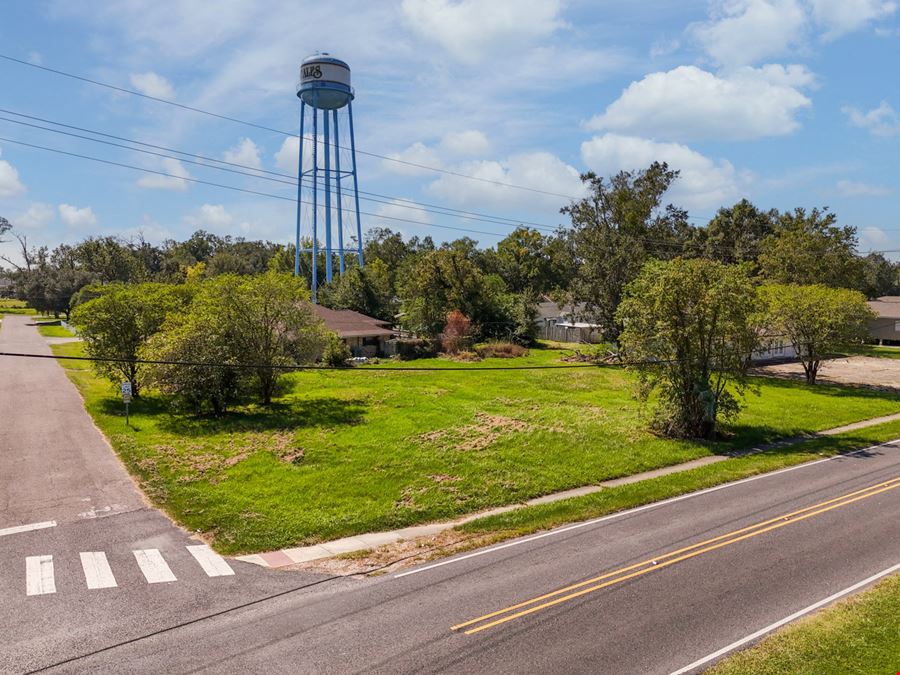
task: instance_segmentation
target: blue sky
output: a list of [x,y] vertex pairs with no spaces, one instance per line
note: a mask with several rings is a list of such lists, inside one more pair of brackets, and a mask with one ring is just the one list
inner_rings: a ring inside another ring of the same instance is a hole
[[[535,0],[404,0],[396,2],[224,0],[216,3],[157,0],[106,0],[102,3],[11,2],[0,8],[0,53],[277,129],[296,130],[299,107],[294,88],[300,60],[319,49],[349,61],[357,96],[354,107],[358,149],[483,178],[571,196],[582,194],[578,174],[590,168],[605,175],[663,160],[683,172],[670,197],[702,224],[719,207],[747,197],[762,207],[831,206],[842,222],[859,228],[862,249],[900,249],[900,77],[900,9],[894,0],[733,0],[706,2]],[[237,236],[292,241],[295,209],[289,201],[254,196],[53,154],[0,140],[0,212],[34,243],[52,245],[102,233],[159,240],[185,237],[196,228]],[[0,108],[274,171],[296,173],[297,139],[199,114],[0,60]],[[368,156],[358,158],[361,190],[554,226],[565,199],[410,167]],[[290,186],[158,158],[0,121],[0,137],[290,197]],[[476,229],[480,243],[492,246],[510,227],[364,200],[363,229],[377,224],[442,240],[462,234],[439,226]],[[391,221],[391,217],[422,221],[426,226]]]

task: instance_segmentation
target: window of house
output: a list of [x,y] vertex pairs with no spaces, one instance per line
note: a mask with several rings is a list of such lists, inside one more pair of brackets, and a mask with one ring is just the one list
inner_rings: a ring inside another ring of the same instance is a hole
[[900,321],[895,321],[894,330],[896,332],[900,332]]

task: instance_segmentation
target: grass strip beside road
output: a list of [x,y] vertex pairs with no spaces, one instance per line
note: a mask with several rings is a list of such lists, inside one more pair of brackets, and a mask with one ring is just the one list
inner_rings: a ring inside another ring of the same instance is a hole
[[819,675],[824,673],[893,673],[900,669],[900,574],[884,580],[872,588],[852,598],[840,602],[792,625],[767,638],[756,646],[727,659],[708,671],[712,675],[780,675],[786,673],[798,675]]
[[41,335],[45,337],[60,337],[65,338],[74,337],[75,334],[61,325],[48,324],[46,325],[39,325],[38,330]]
[[733,458],[716,463],[631,484],[605,489],[595,493],[547,504],[525,507],[504,513],[477,519],[458,527],[460,531],[470,534],[492,534],[495,541],[522,536],[576,522],[588,520],[761,474],[832,456],[851,452],[900,438],[900,421],[895,421],[830,437],[814,439],[754,455]]
[[[899,395],[828,385],[811,388],[793,381],[757,379],[761,396],[749,395],[746,408],[730,428],[730,438],[715,443],[664,439],[647,432],[645,411],[633,397],[635,375],[617,367],[569,370],[483,371],[484,366],[556,365],[569,350],[541,348],[519,359],[489,359],[472,365],[470,371],[381,372],[377,369],[294,373],[284,377],[284,393],[269,407],[243,404],[221,419],[171,413],[165,399],[148,392],[131,404],[131,427],[125,425],[123,404],[114,386],[92,373],[87,362],[61,362],[85,399],[86,408],[151,500],[189,530],[202,532],[221,554],[249,553],[312,544],[367,532],[382,531],[446,519],[602,481],[896,412],[900,406]],[[600,509],[628,508],[603,501],[611,494],[642,503],[666,496],[662,485],[654,482],[643,488],[623,488],[601,493]],[[82,344],[53,345],[56,354],[82,355]],[[410,365],[459,366],[458,362],[430,358]]]

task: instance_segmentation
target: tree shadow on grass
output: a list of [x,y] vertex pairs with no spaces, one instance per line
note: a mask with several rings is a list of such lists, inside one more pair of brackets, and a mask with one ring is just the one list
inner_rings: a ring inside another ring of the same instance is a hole
[[[190,436],[212,435],[222,433],[280,431],[288,431],[314,427],[331,428],[361,424],[369,407],[363,398],[346,399],[330,397],[296,400],[289,403],[276,402],[268,406],[239,406],[222,417],[194,415],[172,412],[164,400],[154,397],[140,400],[133,405],[134,414],[154,416],[156,425],[163,431]],[[106,414],[121,414],[121,402],[108,398],[102,405]]]

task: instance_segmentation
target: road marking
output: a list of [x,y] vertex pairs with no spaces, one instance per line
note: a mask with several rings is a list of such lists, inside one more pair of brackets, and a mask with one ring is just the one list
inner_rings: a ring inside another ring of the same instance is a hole
[[[780,516],[700,543],[696,545],[668,553],[648,561],[617,570],[502,609],[453,626],[451,631],[480,624],[463,632],[467,636],[625,581],[638,577],[695,557],[809,518],[900,487],[900,476],[888,481],[831,499],[793,513]],[[518,609],[567,592],[576,588],[582,589],[511,614]],[[486,623],[482,622],[501,615],[506,615]],[[677,554],[691,549],[696,549],[682,555]],[[594,583],[587,588],[580,588]],[[639,567],[644,568],[631,571]],[[601,583],[596,582],[607,579]]]
[[767,626],[708,655],[672,673],[671,675],[683,675],[773,631],[803,616],[823,607],[880,579],[896,572],[900,571],[900,563],[877,573],[855,584]]
[[135,550],[133,553],[140,568],[148,583],[160,583],[178,581],[174,575],[158,549],[145,549],[143,550]]
[[234,575],[234,571],[223,558],[210,549],[208,545],[195,545],[186,547],[190,553],[204,570],[209,577],[226,576]]
[[81,552],[80,557],[88,589],[96,589],[117,587],[117,583],[110,567],[105,553],[101,552]]
[[53,555],[44,555],[26,557],[26,594],[30,596],[56,593],[56,589],[54,576],[53,559]]
[[43,522],[18,526],[0,529],[0,537],[10,535],[43,529],[54,527],[57,525],[56,521],[46,521]]
[[894,443],[899,443],[900,438],[850,453],[841,454],[754,476],[678,496],[563,527],[557,528],[543,533],[463,555],[396,574],[392,578],[397,579],[459,562],[523,544],[616,519],[648,510],[653,509],[736,486],[831,461],[864,454],[878,448],[887,447]]

